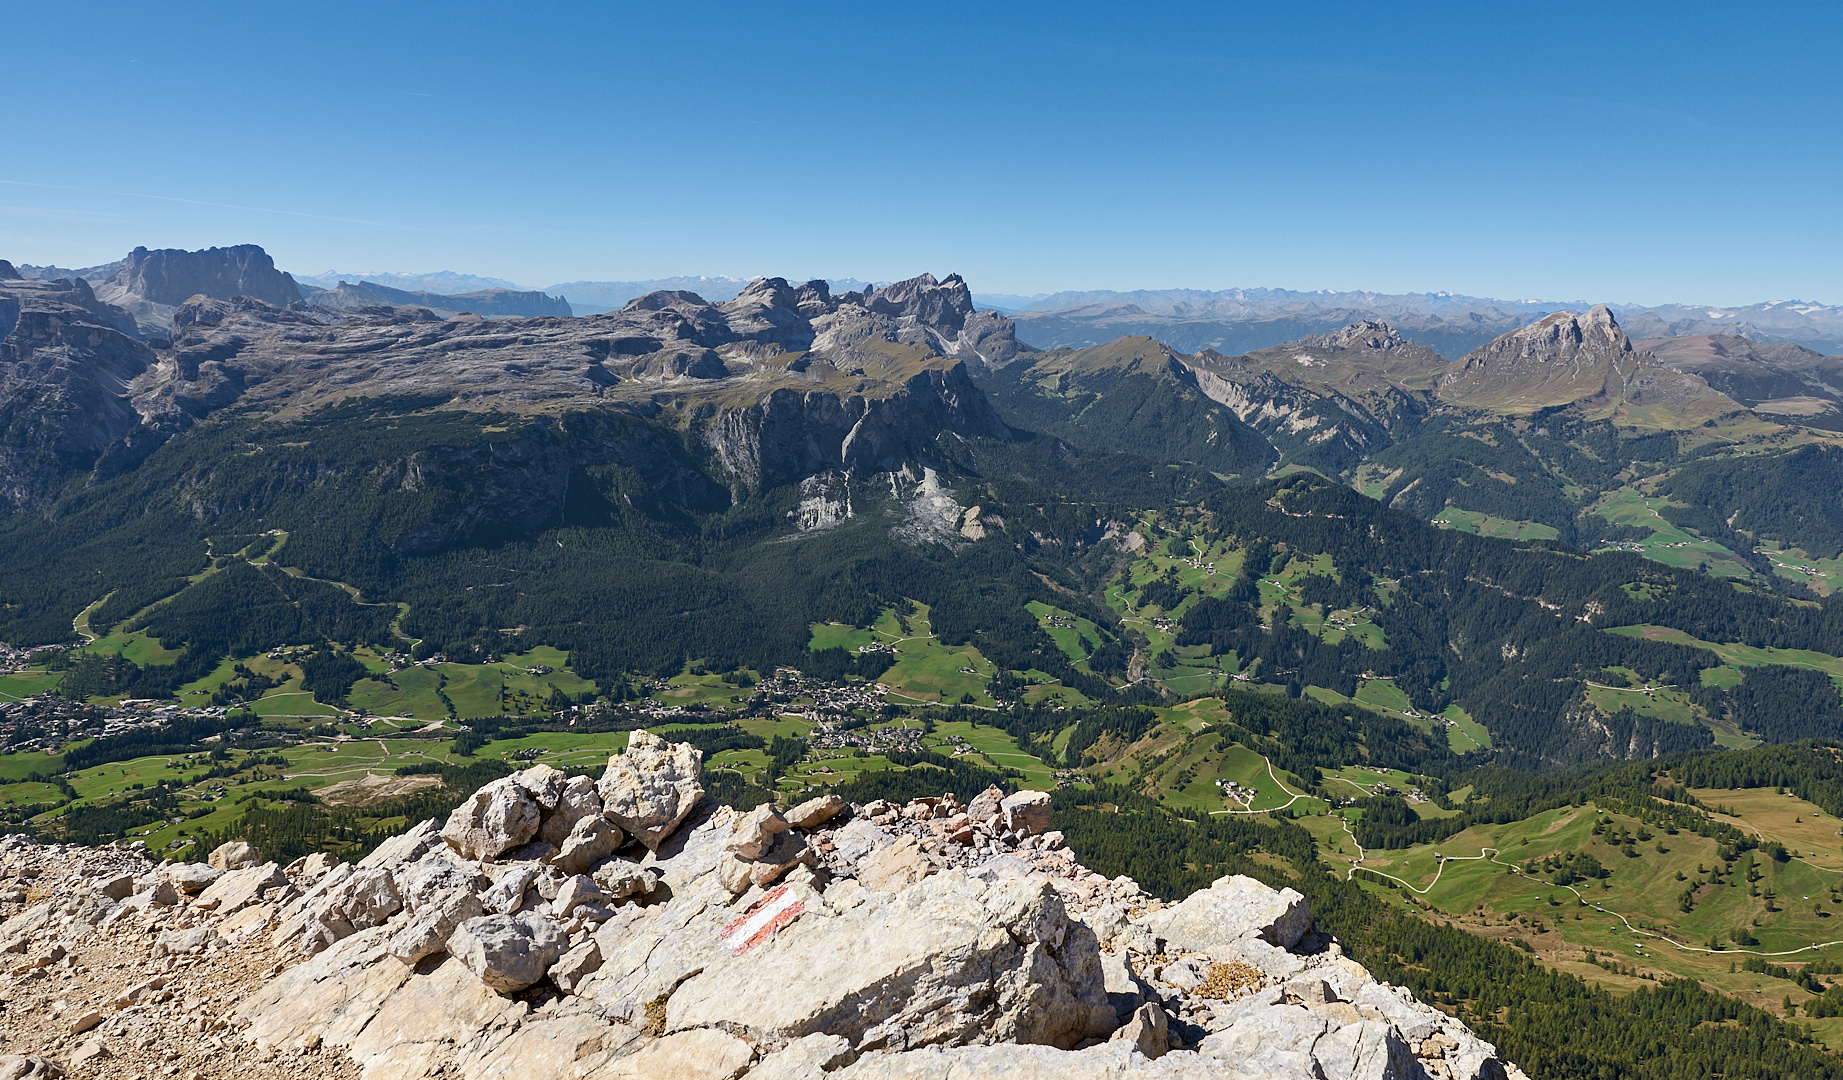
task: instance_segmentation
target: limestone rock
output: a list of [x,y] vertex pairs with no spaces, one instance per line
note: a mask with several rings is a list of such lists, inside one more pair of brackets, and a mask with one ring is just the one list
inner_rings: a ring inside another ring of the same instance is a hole
[[1002,789],[993,784],[973,798],[968,804],[966,813],[972,821],[982,824],[990,824],[999,820],[1002,814],[1001,808],[1005,795]]
[[519,786],[525,790],[544,812],[550,812],[556,808],[565,790],[569,778],[566,773],[551,766],[540,764],[513,774],[511,778]]
[[196,863],[177,863],[161,869],[163,876],[182,892],[192,896],[201,892],[219,878],[225,872],[217,867]]
[[1168,1036],[1168,1019],[1163,1009],[1157,1003],[1147,1002],[1133,1011],[1128,1021],[1112,1034],[1111,1040],[1128,1042],[1136,1047],[1149,1059],[1161,1057],[1169,1049]]
[[66,1075],[64,1067],[55,1060],[36,1055],[0,1055],[0,1080],[58,1080]]
[[108,875],[92,883],[93,891],[112,900],[122,900],[135,892],[135,883],[132,875],[117,873]]
[[1198,891],[1175,906],[1150,914],[1145,924],[1152,935],[1187,953],[1228,954],[1234,942],[1252,933],[1278,948],[1290,949],[1310,927],[1310,910],[1302,895],[1289,888],[1277,891],[1252,878],[1233,874],[1216,880],[1209,889]]
[[748,1080],[823,1080],[827,1073],[851,1062],[855,1056],[849,1041],[838,1035],[816,1032],[793,1041],[782,1048],[766,1055],[747,1074]]
[[551,913],[556,919],[567,919],[577,907],[587,904],[604,904],[609,898],[589,876],[575,874],[566,880],[550,903]]
[[1048,1046],[1008,1044],[923,1048],[900,1053],[878,1052],[863,1054],[853,1064],[826,1075],[828,1080],[1081,1080],[1321,1080],[1313,1071],[1275,1072],[1246,1071],[1193,1053],[1168,1054],[1154,1062],[1142,1056],[1134,1043],[1108,1042],[1073,1052]]
[[754,1055],[751,1046],[741,1038],[713,1029],[700,1029],[676,1033],[654,1042],[630,1056],[617,1059],[598,1075],[598,1080],[727,1080],[741,1074]]
[[389,940],[386,951],[401,962],[413,966],[427,957],[447,950],[449,940],[462,923],[486,914],[486,909],[477,895],[469,891],[458,891],[443,896],[435,902],[424,904]]
[[211,926],[201,926],[183,930],[161,932],[155,937],[154,952],[156,956],[171,955],[198,955],[222,940]]
[[487,986],[501,993],[516,992],[539,981],[564,951],[566,943],[562,930],[553,920],[534,913],[522,912],[512,915],[488,915],[462,921],[448,940],[448,951]]
[[565,993],[571,993],[600,968],[602,961],[599,943],[591,938],[571,948],[560,957],[550,969],[548,974],[554,984]]
[[611,757],[598,787],[606,816],[649,849],[656,849],[686,818],[704,794],[698,778],[703,754],[688,743],[672,744],[642,729],[633,732],[625,752]]
[[618,850],[627,839],[622,830],[601,816],[599,810],[593,815],[579,818],[560,844],[551,862],[566,873],[580,874]]
[[220,915],[226,915],[237,911],[255,901],[264,890],[287,885],[287,879],[275,863],[267,863],[224,873],[202,891],[193,903],[194,908],[214,911]]
[[498,879],[480,898],[488,912],[499,914],[510,914],[519,910],[523,906],[524,898],[539,876],[538,867],[526,864],[513,866],[504,872]]
[[433,820],[425,820],[404,833],[385,841],[357,863],[358,869],[392,868],[414,862],[422,858],[430,851],[443,845],[441,825]]
[[518,773],[487,783],[452,812],[441,830],[441,838],[463,858],[486,861],[494,859],[509,850],[523,845],[537,833],[541,819],[541,808],[529,789],[519,783]]
[[1035,835],[1048,831],[1051,821],[1051,796],[1046,792],[1031,790],[1023,790],[1006,797],[1000,805],[1005,827],[1010,831],[1026,835]]
[[770,804],[762,804],[753,810],[740,814],[732,828],[732,834],[728,849],[743,860],[759,859],[773,846],[776,837],[790,828],[790,823]]
[[846,807],[845,801],[837,794],[826,794],[810,799],[795,806],[785,814],[785,819],[792,827],[804,830],[816,829],[838,816]]
[[578,822],[586,818],[601,818],[602,804],[593,778],[586,776],[569,777],[557,792],[549,807],[543,807],[543,799],[539,798],[540,806],[545,810],[544,819],[536,838],[560,849]]
[[871,853],[861,861],[858,867],[858,879],[865,887],[882,892],[896,892],[908,887],[933,872],[934,867],[914,837],[906,836]]
[[1067,916],[1054,890],[1041,880],[1010,879],[990,885],[957,872],[932,877],[878,903],[868,903],[831,918],[802,918],[750,948],[726,949],[699,958],[702,969],[672,990],[666,1009],[668,1032],[715,1026],[747,1034],[759,1044],[771,1046],[816,1032],[842,1035],[858,1047],[978,1041],[1025,1041],[1065,1046],[1110,1033],[1114,1025],[1092,932]]
[[599,866],[593,875],[595,881],[612,900],[619,900],[634,896],[643,896],[652,893],[658,883],[656,874],[640,865],[623,859],[612,859]]
[[214,868],[228,871],[245,869],[259,864],[262,860],[259,852],[251,845],[242,841],[229,841],[219,846],[210,853],[208,860],[209,865]]

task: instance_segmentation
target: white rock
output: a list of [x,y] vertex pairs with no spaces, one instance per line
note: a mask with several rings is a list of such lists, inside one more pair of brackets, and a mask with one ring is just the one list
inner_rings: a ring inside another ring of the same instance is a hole
[[626,837],[619,827],[608,821],[598,813],[578,818],[559,846],[551,862],[566,873],[580,874],[614,853],[624,844]]
[[1051,823],[1051,796],[1046,792],[1031,790],[1022,790],[1004,798],[1000,806],[1005,828],[1010,831],[1026,835],[1035,835],[1047,831]]
[[571,993],[601,967],[602,959],[598,942],[591,938],[571,948],[552,965],[548,973],[553,983],[564,993]]
[[431,819],[419,823],[402,834],[387,839],[357,863],[358,869],[389,868],[417,861],[430,851],[442,845],[441,824]]
[[1239,875],[1218,878],[1209,889],[1196,892],[1177,905],[1150,914],[1144,921],[1151,934],[1183,952],[1227,955],[1236,941],[1251,934],[1281,949],[1292,948],[1310,927],[1310,910],[1302,895],[1289,888],[1277,891],[1255,879]]
[[455,891],[421,906],[408,922],[393,934],[385,948],[388,953],[403,963],[413,965],[432,955],[447,951],[449,940],[461,923],[487,913],[478,896],[470,891]]
[[691,812],[704,793],[699,781],[702,753],[688,743],[672,744],[645,730],[635,730],[624,753],[611,757],[598,787],[606,816],[649,849],[657,849]]
[[795,828],[806,830],[815,829],[829,822],[845,809],[847,803],[837,794],[826,794],[810,799],[795,806],[785,814],[786,821]]
[[262,862],[260,853],[251,845],[242,841],[229,841],[214,849],[208,856],[208,864],[217,869],[229,871],[240,870],[255,866]]
[[205,864],[195,863],[176,863],[162,868],[161,873],[182,892],[192,896],[202,891],[224,874],[223,870]]
[[272,862],[225,872],[201,892],[193,904],[195,908],[215,911],[219,916],[231,914],[256,901],[264,890],[288,885],[287,880],[279,866]]
[[[593,778],[588,776],[569,777],[561,786],[550,807],[545,809],[543,821],[537,834],[537,839],[562,849],[573,828],[584,818],[602,818],[602,804]],[[544,804],[539,797],[540,807]],[[530,786],[536,786],[535,779]]]
[[747,1073],[747,1080],[823,1080],[827,1073],[851,1062],[855,1056],[850,1042],[841,1036],[816,1032],[790,1042],[781,1049],[766,1055]]
[[772,847],[776,837],[791,827],[772,804],[762,804],[754,809],[740,814],[733,825],[728,850],[745,861],[758,859]]
[[464,859],[491,860],[532,839],[540,826],[541,808],[528,789],[520,784],[516,774],[486,784],[452,812],[441,830],[441,838]]
[[122,873],[106,874],[92,883],[91,887],[93,891],[112,900],[119,901],[131,895],[135,890],[135,883],[132,875]]
[[1128,1021],[1111,1036],[1111,1041],[1122,1041],[1132,1044],[1149,1059],[1161,1057],[1169,1049],[1168,1036],[1168,1018],[1163,1010],[1157,1003],[1147,1002],[1133,1011]]

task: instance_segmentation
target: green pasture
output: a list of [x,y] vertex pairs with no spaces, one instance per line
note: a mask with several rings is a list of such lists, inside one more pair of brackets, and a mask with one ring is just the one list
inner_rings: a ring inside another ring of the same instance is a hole
[[1442,714],[1443,718],[1452,721],[1452,726],[1447,729],[1449,748],[1458,753],[1463,753],[1477,749],[1489,749],[1492,745],[1491,737],[1487,729],[1475,720],[1462,708],[1456,704],[1449,704]]
[[[1097,626],[1091,621],[1059,608],[1037,601],[1030,601],[1025,605],[1044,630],[1079,670],[1087,672],[1086,659],[1102,642],[1102,636]],[[1051,625],[1051,619],[1073,623],[1073,625]]]
[[0,676],[0,701],[13,701],[35,696],[55,688],[66,673],[28,670]]
[[433,721],[446,719],[450,715],[438,692],[442,683],[441,675],[427,668],[409,667],[388,674],[388,682],[383,678],[362,679],[352,687],[347,698],[349,704],[380,716],[407,716],[418,720]]
[[1692,646],[1713,652],[1728,664],[1738,668],[1781,665],[1822,671],[1843,685],[1843,659],[1815,651],[1753,646],[1736,643],[1716,643],[1704,641],[1674,628],[1645,624],[1609,628],[1606,632],[1625,636]]
[[1823,559],[1810,556],[1798,548],[1787,549],[1772,541],[1762,541],[1757,548],[1760,552],[1767,555],[1773,566],[1775,576],[1807,585],[1822,596],[1829,596],[1843,585],[1843,559]]
[[[1551,963],[1589,949],[1648,970],[1705,981],[1743,997],[1769,990],[1752,974],[1727,970],[1745,952],[1785,952],[1843,939],[1843,897],[1829,892],[1843,877],[1836,822],[1810,804],[1760,790],[1699,792],[1710,801],[1742,802],[1749,807],[1740,820],[1763,837],[1802,844],[1800,856],[1779,864],[1760,852],[1742,853],[1720,884],[1710,884],[1707,869],[1721,865],[1716,841],[1685,832],[1653,831],[1649,840],[1633,843],[1631,856],[1591,831],[1595,821],[1607,817],[1636,835],[1640,822],[1593,806],[1559,808],[1513,824],[1477,826],[1439,842],[1397,851],[1371,850],[1363,865],[1402,878],[1420,899],[1486,936],[1513,934],[1529,939]],[[1611,874],[1562,887],[1506,866],[1576,851],[1591,853]],[[1843,945],[1773,958],[1774,963],[1843,958]],[[1796,1002],[1809,996],[1788,982],[1769,979],[1771,1005],[1788,993]],[[1343,847],[1325,846],[1333,868],[1347,868]],[[1732,939],[1738,932],[1753,935],[1758,945],[1736,946]],[[1681,910],[1680,897],[1694,886],[1689,912]],[[1746,880],[1750,859],[1760,881]],[[1793,820],[1802,819],[1803,831],[1791,833]],[[1772,812],[1755,808],[1770,799]],[[1723,948],[1708,952],[1712,938]]]
[[1639,542],[1639,553],[1645,557],[1670,566],[1700,569],[1716,577],[1748,577],[1753,570],[1733,552],[1719,543],[1697,537],[1668,522],[1656,510],[1672,504],[1667,498],[1646,496],[1632,487],[1627,487],[1608,493],[1588,511],[1615,524],[1650,530],[1652,535]]
[[1475,511],[1465,510],[1455,506],[1448,506],[1432,519],[1432,523],[1438,526],[1479,535],[1518,541],[1553,540],[1559,538],[1559,531],[1553,527],[1542,523],[1501,518]]

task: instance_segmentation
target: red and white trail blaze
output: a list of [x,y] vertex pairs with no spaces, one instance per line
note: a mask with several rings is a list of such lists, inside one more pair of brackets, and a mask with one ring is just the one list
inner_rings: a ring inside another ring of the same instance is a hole
[[767,893],[721,930],[720,937],[735,956],[747,952],[799,917],[805,910],[804,903],[785,886],[778,886]]

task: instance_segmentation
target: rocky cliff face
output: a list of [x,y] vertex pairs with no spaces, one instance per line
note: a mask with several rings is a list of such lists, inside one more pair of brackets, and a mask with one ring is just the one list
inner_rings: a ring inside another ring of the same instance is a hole
[[195,295],[226,299],[244,296],[282,307],[302,299],[302,290],[289,274],[276,269],[271,257],[257,245],[238,246],[191,251],[172,249],[150,250],[138,247],[119,264],[111,278],[96,287],[99,297],[130,312],[149,336],[162,336],[176,308]]
[[1050,797],[1038,791],[850,806],[833,796],[741,813],[702,798],[697,750],[639,732],[598,781],[539,767],[490,783],[442,823],[425,822],[352,865],[318,854],[281,868],[237,841],[214,851],[211,866],[155,863],[138,850],[41,847],[14,836],[0,843],[0,950],[20,955],[4,994],[19,1003],[61,988],[54,1008],[9,1008],[7,1075],[55,1076],[62,1067],[140,1068],[147,1059],[213,1076],[511,1077],[914,1078],[986,1077],[1473,1080],[1522,1076],[1457,1021],[1376,980],[1312,926],[1300,894],[1232,876],[1175,905],[1084,869],[1050,825]]
[[142,422],[129,399],[128,386],[154,362],[154,351],[123,331],[124,314],[98,301],[83,279],[44,281],[21,279],[7,263],[0,263],[0,380],[0,506],[19,507],[38,504],[51,497],[71,471],[87,469],[98,456]]
[[956,277],[943,285],[926,276],[881,292],[833,297],[822,281],[796,287],[779,278],[756,281],[734,301],[715,306],[690,293],[655,293],[635,300],[619,313],[580,318],[482,320],[395,309],[285,310],[249,301],[196,300],[175,313],[171,349],[129,395],[143,416],[168,418],[174,425],[230,402],[263,410],[310,410],[355,396],[413,400],[429,407],[546,415],[610,408],[631,410],[694,430],[732,483],[748,489],[794,481],[828,468],[880,470],[918,455],[941,433],[1008,435],[967,378],[961,358],[1016,347],[1003,327],[983,326],[960,306],[966,291]]

